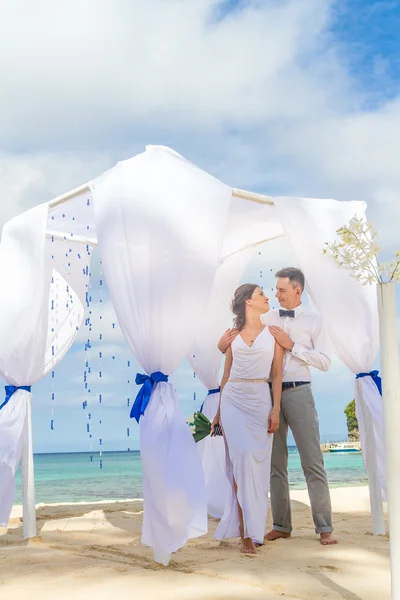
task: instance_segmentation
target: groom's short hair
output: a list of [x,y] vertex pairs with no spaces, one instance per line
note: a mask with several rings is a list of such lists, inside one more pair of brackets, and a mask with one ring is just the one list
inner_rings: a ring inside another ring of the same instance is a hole
[[280,278],[288,278],[291,285],[295,287],[299,286],[303,292],[304,291],[305,283],[305,278],[303,273],[300,269],[293,267],[286,267],[276,272],[275,277]]

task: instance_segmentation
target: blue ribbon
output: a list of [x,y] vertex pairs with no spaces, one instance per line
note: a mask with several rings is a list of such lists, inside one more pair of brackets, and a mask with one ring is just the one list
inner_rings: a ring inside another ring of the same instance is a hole
[[0,406],[0,410],[7,404],[12,396],[16,391],[20,389],[25,390],[29,392],[31,392],[31,386],[5,386],[5,390],[6,394],[5,399],[1,405]]
[[215,393],[219,393],[220,391],[220,387],[219,387],[215,389],[211,389],[208,391],[208,395],[215,394]]
[[148,405],[154,386],[160,382],[168,382],[168,376],[158,371],[149,375],[137,373],[136,376],[135,381],[137,385],[142,385],[142,387],[139,391],[133,405],[130,413],[130,417],[135,419],[139,423],[140,418],[144,413]]
[[[211,395],[213,394],[220,393],[220,387],[217,387],[219,388],[209,390],[207,395]],[[202,404],[199,412],[201,413],[203,412],[204,402]]]
[[356,375],[356,379],[365,377],[370,376],[373,380],[377,387],[380,394],[381,396],[382,394],[382,381],[378,370],[375,370],[368,373],[360,373]]

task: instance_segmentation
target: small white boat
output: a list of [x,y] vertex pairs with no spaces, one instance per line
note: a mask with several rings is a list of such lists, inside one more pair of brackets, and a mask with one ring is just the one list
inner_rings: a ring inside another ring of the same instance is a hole
[[347,443],[343,443],[341,444],[332,444],[328,449],[330,453],[360,453],[360,449],[356,446],[352,445],[345,444]]

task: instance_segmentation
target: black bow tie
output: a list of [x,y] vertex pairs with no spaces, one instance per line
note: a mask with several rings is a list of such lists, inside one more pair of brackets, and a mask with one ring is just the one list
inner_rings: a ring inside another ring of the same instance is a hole
[[293,310],[286,310],[280,309],[279,312],[279,316],[282,317],[289,317],[294,318],[295,316],[295,311]]

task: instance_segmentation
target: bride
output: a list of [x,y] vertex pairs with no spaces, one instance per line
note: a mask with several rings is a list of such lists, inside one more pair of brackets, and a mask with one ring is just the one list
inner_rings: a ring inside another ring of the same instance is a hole
[[[261,315],[269,311],[269,303],[263,291],[256,284],[244,284],[236,290],[232,304],[232,311],[235,315],[235,326],[239,332],[227,351],[221,387],[221,398],[218,410],[212,424],[212,432],[217,424],[221,423],[227,448],[227,466],[231,487],[224,513],[215,533],[216,539],[242,537],[242,553],[255,555],[255,544],[262,544],[265,534],[270,478],[270,468],[273,434],[278,430],[282,387],[282,370],[284,350],[274,339],[260,320]],[[272,379],[273,407],[268,379]]]

